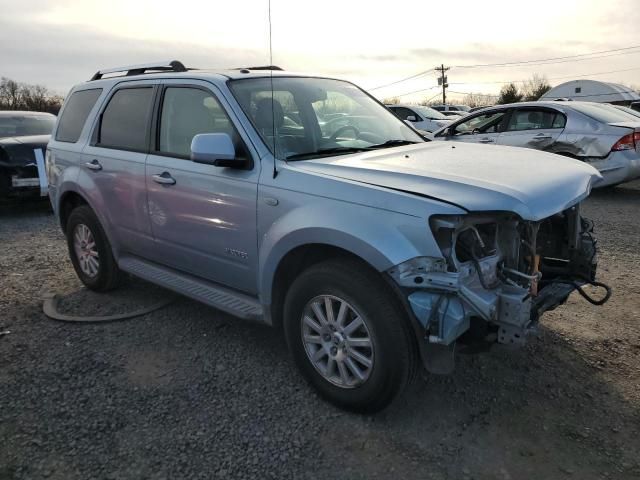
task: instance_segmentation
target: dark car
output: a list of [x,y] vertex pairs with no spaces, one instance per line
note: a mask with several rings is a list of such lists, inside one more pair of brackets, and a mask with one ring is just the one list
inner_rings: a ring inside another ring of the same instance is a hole
[[45,196],[47,192],[47,182],[44,164],[44,157],[47,144],[56,119],[54,115],[42,112],[0,111],[0,199],[19,196]]

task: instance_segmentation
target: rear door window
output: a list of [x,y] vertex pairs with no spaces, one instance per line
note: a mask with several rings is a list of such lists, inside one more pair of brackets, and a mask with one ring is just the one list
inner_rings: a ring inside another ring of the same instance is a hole
[[147,151],[150,112],[153,99],[154,90],[152,86],[146,87],[122,88],[113,95],[103,113],[98,135],[97,145],[103,147],[134,151]]
[[57,141],[73,143],[77,142],[91,110],[102,93],[102,89],[90,89],[75,92],[67,99],[57,129],[55,138]]
[[520,110],[516,110],[511,117],[506,131],[520,131],[544,129],[564,128],[566,123],[566,119],[563,114],[551,110],[535,109],[524,109]]

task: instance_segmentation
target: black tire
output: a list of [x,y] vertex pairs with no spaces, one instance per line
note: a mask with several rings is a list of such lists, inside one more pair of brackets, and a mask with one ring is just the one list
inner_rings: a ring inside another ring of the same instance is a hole
[[[402,392],[414,375],[417,362],[417,351],[415,341],[410,332],[408,321],[400,304],[378,273],[355,260],[341,259],[316,264],[305,271],[294,281],[285,298],[283,323],[288,346],[300,371],[321,396],[341,408],[362,413],[373,413],[384,409]],[[336,385],[322,375],[311,361],[303,340],[302,317],[308,302],[321,295],[329,295],[347,301],[365,321],[373,346],[373,361],[368,378],[358,385],[348,388]]]
[[[67,222],[66,229],[66,235],[68,248],[70,257],[75,270],[79,278],[86,287],[92,290],[100,292],[105,292],[113,289],[117,287],[120,279],[120,271],[114,258],[110,244],[95,214],[88,205],[82,205],[75,208],[71,213]],[[97,250],[99,263],[97,271],[94,275],[90,275],[84,272],[81,266],[74,244],[74,236],[77,227],[82,225],[86,226],[90,232],[95,242],[95,246]]]

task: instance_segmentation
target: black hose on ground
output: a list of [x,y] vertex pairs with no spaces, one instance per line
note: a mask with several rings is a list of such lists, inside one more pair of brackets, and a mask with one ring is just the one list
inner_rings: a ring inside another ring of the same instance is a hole
[[57,311],[59,297],[55,294],[48,293],[44,296],[43,311],[46,316],[54,320],[66,322],[83,323],[88,323],[111,322],[129,319],[147,314],[165,307],[174,301],[175,297],[166,298],[148,307],[142,308],[129,313],[100,316],[83,316],[63,314]]
[[[602,282],[591,280],[585,277],[580,278],[584,283],[580,283],[574,280],[553,279],[552,283],[559,283],[572,285],[582,297],[590,303],[596,306],[604,305],[612,296],[612,288]],[[604,289],[606,293],[602,299],[596,299],[592,297],[581,288],[586,284],[591,285],[595,287]]]

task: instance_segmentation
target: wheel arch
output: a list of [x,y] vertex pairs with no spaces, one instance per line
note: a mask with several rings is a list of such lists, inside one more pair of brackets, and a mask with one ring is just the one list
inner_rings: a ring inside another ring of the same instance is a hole
[[69,217],[74,209],[82,205],[89,205],[88,201],[82,195],[75,191],[71,190],[63,193],[60,198],[58,211],[59,213],[59,223],[64,233],[66,229]]
[[56,210],[58,212],[59,222],[62,230],[66,235],[66,228],[69,216],[76,207],[83,205],[87,205],[93,212],[96,216],[109,242],[114,253],[117,251],[117,246],[111,233],[110,224],[107,218],[100,208],[96,208],[95,201],[101,202],[103,198],[99,197],[93,198],[85,193],[82,189],[74,188],[71,184],[69,187],[61,191],[58,196],[58,204]]
[[270,280],[268,292],[263,292],[269,295],[269,307],[271,323],[276,327],[281,326],[284,301],[288,287],[300,273],[314,265],[327,260],[339,258],[351,259],[370,269],[374,273],[378,274],[379,270],[374,267],[369,261],[347,249],[327,243],[310,243],[297,246],[288,251],[279,261]]

